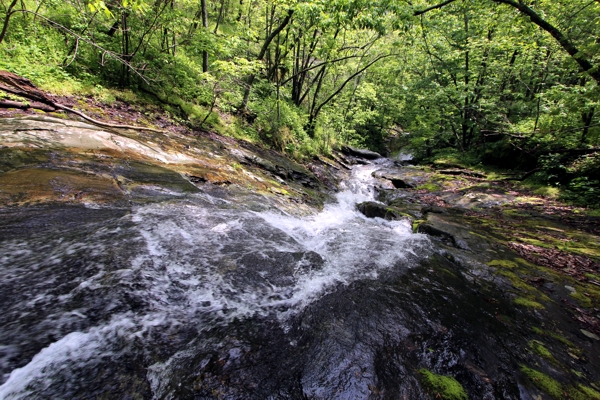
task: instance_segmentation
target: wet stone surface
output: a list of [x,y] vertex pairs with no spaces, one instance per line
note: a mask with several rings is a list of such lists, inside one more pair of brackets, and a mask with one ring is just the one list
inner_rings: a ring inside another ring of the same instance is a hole
[[[25,121],[1,121],[0,188],[0,398],[264,399],[268,398],[437,399],[442,393],[424,383],[424,371],[454,378],[471,399],[600,398],[600,371],[598,305],[593,286],[598,237],[580,232],[565,222],[511,208],[516,195],[479,185],[480,190],[463,190],[466,177],[401,166],[385,159],[357,162],[351,173],[345,172],[355,156],[335,156],[343,162],[315,160],[305,168],[268,151],[228,139],[107,133],[89,126],[32,119]],[[569,238],[570,249],[552,249],[554,257],[580,263],[565,272],[535,258],[522,246],[536,246],[544,257],[548,242]],[[413,181],[412,188],[394,189],[389,177]],[[327,193],[326,188],[340,184],[337,194]],[[14,127],[26,128],[24,136],[15,135]],[[40,131],[30,129],[36,122],[46,124]],[[585,264],[585,274],[574,267]]]

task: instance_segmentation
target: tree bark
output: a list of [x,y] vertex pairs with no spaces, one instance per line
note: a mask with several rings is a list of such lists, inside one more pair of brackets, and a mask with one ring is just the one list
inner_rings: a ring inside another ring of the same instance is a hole
[[[545,20],[532,9],[525,4],[522,0],[490,0],[496,3],[506,4],[516,9],[523,14],[529,17],[532,22],[553,36],[559,43],[564,50],[578,63],[582,70],[590,75],[596,82],[600,83],[600,69],[592,63],[589,59],[582,55],[574,43],[557,28]],[[413,12],[415,16],[424,14],[432,10],[441,8],[457,0],[447,0],[443,2],[425,9]]]
[[222,0],[221,3],[218,16],[215,27],[213,33],[216,35],[218,33],[218,29],[222,19],[225,5],[225,0]]
[[314,137],[314,131],[317,117],[324,106],[330,102],[334,98],[343,90],[345,86],[357,76],[368,69],[370,67],[377,62],[382,59],[393,55],[393,54],[379,56],[354,73],[348,78],[328,97],[316,107],[312,110],[314,110],[309,116],[309,120],[307,126],[307,131],[308,135],[312,138]]
[[585,145],[587,141],[587,137],[592,120],[595,113],[595,108],[593,107],[588,111],[590,112],[586,112],[582,113],[582,122],[584,123],[584,127],[582,131],[580,142],[580,145]]
[[414,12],[414,16],[418,16],[426,13],[432,10],[444,7],[444,6],[453,2],[457,0],[448,0],[441,3],[427,8],[422,10],[416,11]]

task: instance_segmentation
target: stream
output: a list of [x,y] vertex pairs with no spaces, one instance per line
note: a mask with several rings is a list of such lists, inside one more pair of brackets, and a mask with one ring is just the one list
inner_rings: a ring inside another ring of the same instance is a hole
[[[43,116],[0,118],[0,399],[465,399],[502,400],[600,399],[600,330],[596,288],[598,243],[593,219],[555,215],[556,208],[538,210],[520,202],[519,195],[487,181],[445,174],[423,166],[406,166],[406,157],[389,160],[366,150],[350,149],[300,165],[271,150],[222,136],[169,133],[110,132],[85,123]],[[567,269],[546,259],[568,262]]]
[[[384,310],[389,299],[379,293],[382,283],[393,281],[428,257],[432,250],[427,236],[413,233],[409,222],[368,219],[356,210],[356,203],[373,199],[373,172],[379,165],[357,166],[335,201],[314,217],[299,218],[276,212],[253,212],[229,201],[201,193],[162,203],[137,206],[133,210],[71,206],[44,206],[25,208],[3,222],[0,246],[0,296],[3,312],[0,316],[0,399],[92,397],[104,395],[111,398],[264,397],[368,397],[376,383],[375,358],[387,329],[406,337],[410,332],[405,326],[393,326],[394,310]],[[365,311],[374,313],[356,326],[351,320]],[[372,297],[366,304],[356,304],[363,294]],[[376,313],[392,313],[382,319]]]

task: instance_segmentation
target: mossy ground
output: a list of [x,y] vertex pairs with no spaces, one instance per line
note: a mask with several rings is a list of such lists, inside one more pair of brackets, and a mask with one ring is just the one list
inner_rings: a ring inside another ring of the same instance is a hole
[[557,366],[561,364],[558,361],[553,355],[548,348],[544,346],[544,344],[536,340],[531,340],[528,345],[531,350],[537,355],[543,358],[551,363]]

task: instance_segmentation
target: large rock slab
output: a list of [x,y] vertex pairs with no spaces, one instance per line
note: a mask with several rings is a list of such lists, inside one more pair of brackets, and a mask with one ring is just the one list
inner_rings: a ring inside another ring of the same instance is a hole
[[373,160],[378,159],[383,157],[382,155],[376,152],[366,149],[361,149],[349,146],[344,146],[342,149],[343,152],[349,155],[366,159],[371,160]]
[[[322,206],[327,197],[327,188],[311,170],[271,150],[259,148],[249,143],[216,135],[195,136],[166,131],[164,133],[106,129],[83,122],[45,116],[32,115],[0,119],[0,207],[51,202],[105,205],[167,200],[206,190],[214,191],[216,187],[229,187],[226,196],[238,197],[235,201],[254,204],[260,209],[277,208],[293,214],[307,214]],[[335,185],[336,166],[318,163],[320,175],[327,177],[329,189]]]
[[414,188],[427,182],[430,178],[430,174],[416,167],[405,167],[401,168],[390,168],[382,169],[372,172],[375,178],[390,180],[394,187],[399,189]]

